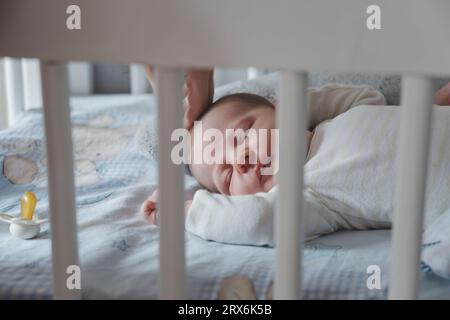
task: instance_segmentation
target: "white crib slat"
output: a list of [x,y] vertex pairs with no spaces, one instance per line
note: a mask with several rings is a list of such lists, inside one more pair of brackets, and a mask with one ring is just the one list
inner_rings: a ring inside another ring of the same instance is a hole
[[419,280],[419,271],[424,205],[424,196],[426,188],[426,177],[428,157],[433,95],[433,87],[432,82],[429,78],[414,76],[404,76],[402,87],[402,115],[400,128],[399,145],[398,174],[396,178],[395,212],[393,222],[392,252],[391,281],[389,292],[389,299],[414,299],[418,298]]
[[6,85],[7,107],[7,123],[9,126],[12,125],[19,114],[24,111],[24,96],[23,87],[22,68],[22,64],[21,59],[5,58],[5,75]]
[[78,266],[78,251],[76,217],[73,169],[73,155],[70,113],[68,95],[68,82],[66,64],[57,62],[47,61],[41,63],[41,69],[44,109],[45,130],[47,151],[49,198],[51,227],[52,247],[54,294],[55,299],[80,299],[82,290],[74,289],[70,290],[66,284],[69,276],[66,272],[68,267],[72,265]]
[[69,85],[69,89],[70,94],[75,95],[90,95],[94,93],[94,83],[93,64],[89,62],[84,62],[78,61],[76,62],[70,62],[68,65]]
[[24,98],[24,106],[25,110],[29,110],[34,108],[38,108],[42,107],[42,90],[41,83],[40,66],[39,59],[30,59],[22,59],[23,90]]
[[160,299],[181,299],[186,298],[185,281],[184,231],[184,176],[182,166],[174,164],[171,158],[171,151],[176,142],[171,142],[171,135],[174,129],[182,127],[182,95],[183,75],[182,70],[163,68],[157,70],[158,103],[159,165],[159,200],[160,234]]
[[274,294],[275,299],[301,299],[301,277],[302,255],[303,232],[301,232],[303,224],[303,168],[305,157],[305,136],[307,108],[307,73],[292,73],[284,72],[281,77],[280,100],[280,106],[278,112],[278,126],[280,131],[279,140],[279,170],[278,174],[279,192],[275,222],[276,256],[276,268]]
[[146,78],[145,71],[142,65],[138,64],[131,64],[130,67],[130,88],[131,94],[144,94],[148,92],[149,92],[149,84],[147,79]]

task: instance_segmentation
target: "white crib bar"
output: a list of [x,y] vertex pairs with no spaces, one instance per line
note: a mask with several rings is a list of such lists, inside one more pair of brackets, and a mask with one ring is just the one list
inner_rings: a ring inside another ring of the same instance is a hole
[[68,63],[68,70],[70,94],[75,95],[90,95],[94,93],[94,82],[93,63],[77,61]]
[[280,106],[278,112],[278,127],[280,131],[279,140],[279,170],[278,174],[279,192],[275,222],[276,256],[276,268],[274,292],[275,299],[301,299],[301,269],[302,263],[303,227],[303,168],[305,157],[305,136],[307,108],[307,74],[283,72],[281,77],[280,100]]
[[22,67],[22,63],[21,59],[11,58],[5,58],[5,79],[7,103],[7,123],[9,126],[12,125],[19,114],[24,111],[24,95],[23,90]]
[[130,90],[131,94],[144,94],[149,92],[149,83],[147,79],[146,78],[145,71],[143,66],[139,64],[131,64],[130,67]]
[[43,105],[42,100],[42,90],[40,70],[40,64],[39,59],[32,59],[28,58],[26,59],[22,59],[22,71],[24,102],[24,106],[25,110],[29,110],[35,108],[39,108]]
[[52,246],[54,299],[81,299],[81,289],[70,289],[67,285],[69,274],[66,273],[68,267],[73,265],[78,266],[78,250],[74,185],[72,139],[70,113],[68,95],[68,81],[66,65],[64,63],[49,61],[43,61],[41,65],[42,85],[43,93],[45,129],[47,153],[49,199],[50,211]]
[[182,165],[176,165],[171,159],[171,148],[178,142],[171,142],[171,136],[174,129],[182,127],[182,97],[183,74],[180,69],[161,68],[157,70],[158,103],[159,167],[159,195],[160,239],[160,299],[186,299],[185,276],[184,228],[184,177]]
[[431,116],[432,112],[433,86],[431,79],[417,76],[404,76],[402,86],[402,109],[399,142],[398,174],[396,180],[395,209],[393,223],[391,279],[389,294],[389,299],[417,299],[419,286],[419,270],[425,193],[426,187],[426,177],[428,157]]

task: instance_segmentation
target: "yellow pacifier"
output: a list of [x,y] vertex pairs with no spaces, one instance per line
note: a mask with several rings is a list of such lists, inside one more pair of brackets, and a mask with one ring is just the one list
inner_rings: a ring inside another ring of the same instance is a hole
[[20,199],[21,214],[21,218],[24,220],[32,220],[33,218],[34,211],[36,207],[37,201],[37,199],[34,193],[30,191],[28,191],[24,193]]
[[21,213],[19,218],[14,217],[6,214],[0,214],[0,220],[1,220],[10,224],[10,233],[15,236],[24,239],[30,239],[36,237],[40,232],[40,225],[48,221],[48,219],[44,219],[38,220],[36,215],[34,214],[37,202],[37,199],[34,193],[30,191],[26,191],[20,199],[20,205]]

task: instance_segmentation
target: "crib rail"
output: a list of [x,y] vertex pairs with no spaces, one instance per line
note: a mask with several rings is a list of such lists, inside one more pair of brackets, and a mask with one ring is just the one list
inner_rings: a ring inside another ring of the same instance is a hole
[[[404,102],[411,106],[411,113],[403,109],[400,141],[401,145],[393,242],[393,267],[390,299],[417,298],[420,246],[427,149],[428,145],[431,93],[429,76],[450,75],[450,42],[441,40],[448,38],[450,3],[446,0],[377,1],[383,9],[383,29],[375,32],[365,29],[363,14],[372,1],[360,0],[331,1],[319,0],[312,2],[303,1],[237,0],[124,1],[118,0],[41,1],[27,0],[5,0],[0,2],[0,56],[39,58],[43,60],[42,71],[49,178],[55,299],[80,298],[80,291],[69,290],[65,284],[67,267],[78,262],[72,155],[66,74],[63,61],[72,60],[97,60],[124,63],[150,63],[159,67],[159,130],[161,150],[159,170],[162,212],[160,250],[160,298],[178,299],[186,296],[183,220],[182,171],[170,161],[170,131],[181,125],[181,79],[180,67],[208,67],[212,66],[278,68],[283,70],[279,119],[281,148],[280,186],[281,194],[276,223],[277,259],[276,265],[275,298],[295,299],[301,297],[301,246],[303,235],[299,233],[303,210],[301,197],[303,168],[304,146],[291,140],[304,141],[306,94],[306,70],[336,70],[414,74],[405,78]],[[82,8],[82,29],[74,31],[65,30],[65,8],[75,2]],[[397,24],[398,17],[408,17]]]
[[[374,2],[369,0],[313,1],[282,0],[275,2],[268,0],[179,0],[175,1],[155,0],[98,0],[94,1],[86,0],[71,1],[67,0],[5,0],[0,2],[0,56],[35,57],[46,60],[101,61],[120,63],[152,63],[159,66],[236,67],[278,68],[289,70],[336,70],[395,73],[412,72],[432,76],[447,75],[450,68],[450,43],[442,40],[448,39],[450,2],[446,0],[406,0],[400,1],[376,0],[382,11],[382,30],[368,30],[366,26],[366,8]],[[66,9],[72,3],[81,7],[81,30],[68,30],[66,26]]]

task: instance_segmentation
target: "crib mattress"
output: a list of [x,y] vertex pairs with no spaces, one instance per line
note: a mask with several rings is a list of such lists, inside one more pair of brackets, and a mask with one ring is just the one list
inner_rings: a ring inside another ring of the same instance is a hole
[[[72,98],[71,103],[74,128],[74,147],[77,189],[77,217],[82,290],[84,299],[158,299],[159,228],[143,222],[137,213],[141,202],[157,187],[157,162],[148,158],[139,149],[136,134],[142,126],[152,122],[155,110],[153,95],[110,95]],[[389,279],[390,230],[369,231],[345,231],[322,237],[306,244],[304,252],[303,288],[305,299],[386,299]],[[275,251],[270,248],[218,244],[186,233],[187,280],[189,299],[217,299],[225,296],[231,285],[244,283],[249,289],[246,298],[264,299],[269,296],[274,273]],[[0,132],[0,162],[2,170],[0,176],[0,212],[19,214],[18,200],[24,191],[33,190],[39,198],[37,211],[42,218],[48,215],[48,196],[46,189],[42,118],[41,111],[29,111],[22,116],[16,125]],[[38,238],[26,241],[13,238],[8,231],[8,225],[0,223],[0,299],[46,299],[52,296],[51,248],[48,227],[46,225]],[[450,299],[450,281],[434,276],[425,267],[422,273],[420,299]],[[186,190],[191,194],[198,186],[192,178],[186,176]],[[379,286],[373,287],[373,270],[379,270]]]

